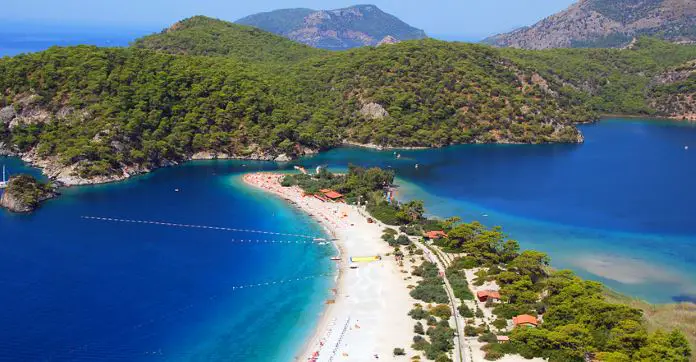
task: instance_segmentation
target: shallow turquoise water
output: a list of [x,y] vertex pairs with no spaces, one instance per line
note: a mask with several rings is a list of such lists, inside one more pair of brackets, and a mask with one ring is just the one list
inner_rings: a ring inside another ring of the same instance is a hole
[[[692,187],[696,174],[696,128],[685,123],[615,120],[582,127],[588,141],[582,145],[466,145],[437,150],[400,151],[400,159],[391,152],[344,147],[291,163],[225,161],[193,162],[116,184],[72,188],[31,215],[19,216],[0,211],[0,306],[0,360],[149,360],[290,361],[317,321],[333,279],[329,258],[333,248],[314,245],[240,244],[232,239],[267,239],[259,234],[176,228],[155,225],[88,221],[79,216],[100,216],[231,227],[312,235],[324,235],[318,224],[280,200],[240,185],[240,175],[245,171],[290,169],[296,164],[344,169],[349,163],[390,167],[398,171],[400,199],[423,198],[432,215],[455,216],[501,226],[524,247],[550,252],[555,267],[571,268],[584,276],[605,282],[620,291],[656,302],[693,299],[696,294],[696,190]],[[269,287],[232,290],[233,286],[319,275],[312,279]],[[11,172],[38,173],[14,159],[1,159]]]

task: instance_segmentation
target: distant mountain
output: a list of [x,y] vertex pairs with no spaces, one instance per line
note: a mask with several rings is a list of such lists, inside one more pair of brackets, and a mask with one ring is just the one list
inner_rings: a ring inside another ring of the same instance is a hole
[[648,35],[675,42],[696,42],[696,0],[581,0],[565,10],[544,19],[533,26],[521,28],[511,32],[497,35],[483,41],[494,46],[536,49],[579,47],[620,47],[628,45],[636,37]]
[[338,50],[366,46],[374,46],[383,43],[416,39],[422,39],[426,37],[424,31],[410,26],[394,16],[384,12],[374,5],[358,5],[352,7],[334,10],[286,9],[252,15],[238,20],[238,24],[253,26],[291,39],[314,47],[334,50]]

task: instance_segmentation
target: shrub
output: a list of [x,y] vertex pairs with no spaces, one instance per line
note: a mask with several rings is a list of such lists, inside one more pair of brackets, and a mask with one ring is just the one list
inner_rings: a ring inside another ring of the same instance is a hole
[[477,307],[476,309],[475,316],[478,318],[484,318],[484,314],[482,310],[481,309]]
[[468,256],[464,256],[466,257],[457,258],[453,261],[452,266],[453,267],[459,270],[466,269],[472,269],[477,267],[481,265],[480,264],[475,258]]
[[497,343],[497,338],[495,334],[488,332],[487,333],[483,333],[478,339],[479,342],[490,343]]
[[393,353],[394,356],[404,356],[405,354],[405,352],[403,348],[394,348]]
[[476,327],[470,325],[466,325],[464,329],[464,334],[467,336],[473,337],[478,335],[478,332]]
[[440,354],[435,360],[435,362],[452,362],[452,360],[445,354]]
[[429,315],[427,311],[426,311],[421,307],[417,307],[409,311],[408,315],[412,317],[413,319],[418,320],[424,319],[428,317]]
[[413,337],[413,341],[412,348],[419,351],[424,351],[430,348],[430,343],[425,340],[425,338],[419,335],[417,335]]
[[421,322],[417,322],[414,327],[414,333],[418,334],[419,335],[424,335],[425,333],[424,328]]
[[442,319],[444,320],[440,320],[437,324],[437,326],[444,327],[450,327],[450,326],[449,322],[450,321]]
[[507,326],[507,321],[506,319],[498,318],[491,324],[495,327],[500,330],[505,329]]
[[458,311],[461,316],[467,318],[472,318],[474,317],[474,313],[471,310],[466,304],[462,303],[458,308]]
[[455,297],[465,300],[473,300],[474,297],[469,287],[465,277],[461,271],[452,270],[452,268],[448,268],[447,273],[448,279],[453,290]]
[[429,282],[422,282],[412,290],[411,289],[410,295],[415,299],[421,300],[425,302],[434,303],[447,303],[449,300],[448,296],[445,290],[441,284],[436,284]]
[[398,216],[399,210],[392,204],[388,203],[385,201],[376,205],[374,204],[369,204],[367,210],[373,217],[387,225],[399,225],[403,223]]
[[494,361],[504,357],[504,354],[502,352],[495,350],[490,350],[485,353],[484,358],[487,360]]
[[453,329],[447,326],[438,326],[428,330],[428,334],[430,337],[431,343],[430,347],[426,351],[426,356],[430,359],[434,359],[443,353],[446,353],[454,347],[453,343],[454,331]]
[[396,242],[397,244],[406,246],[411,244],[411,241],[406,235],[402,234],[396,239]]
[[449,305],[444,304],[440,304],[431,308],[429,311],[430,314],[440,318],[443,319],[448,319],[452,316],[451,310]]

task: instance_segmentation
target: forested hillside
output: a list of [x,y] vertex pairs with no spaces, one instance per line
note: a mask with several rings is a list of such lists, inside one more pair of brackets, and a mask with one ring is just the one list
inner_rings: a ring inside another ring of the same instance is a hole
[[0,59],[0,147],[44,168],[49,175],[68,183],[109,181],[191,158],[228,157],[283,160],[339,145],[346,141],[384,146],[441,146],[459,143],[511,143],[582,142],[576,123],[594,121],[599,113],[619,112],[657,114],[661,111],[652,105],[651,78],[696,57],[696,48],[645,40],[628,50],[557,50],[538,52],[494,48],[481,45],[424,40],[338,52],[328,52],[304,46],[267,32],[204,17],[194,17],[176,24],[166,31],[138,40],[129,48],[71,47]]
[[283,37],[249,26],[241,25],[201,16],[195,16],[176,23],[159,34],[140,38],[131,45],[136,48],[158,50],[174,54],[216,56],[229,56],[240,60],[255,61],[269,61],[282,62],[295,61],[323,53],[323,51],[305,45],[290,41]]
[[[569,100],[585,104],[595,111],[602,113],[642,114],[649,115],[668,115],[652,105],[650,91],[657,83],[656,79],[663,71],[680,65],[688,61],[696,59],[696,45],[677,45],[650,38],[642,38],[628,49],[557,49],[538,51],[533,51],[514,49],[500,49],[504,55],[517,63],[537,70],[549,83],[553,89],[558,89]],[[681,118],[678,113],[674,117]]]

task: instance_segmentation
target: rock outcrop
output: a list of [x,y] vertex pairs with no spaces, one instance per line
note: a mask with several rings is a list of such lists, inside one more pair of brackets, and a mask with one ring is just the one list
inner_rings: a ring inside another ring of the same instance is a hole
[[533,25],[488,38],[483,41],[496,46],[535,49],[578,47],[623,47],[631,43],[634,38],[645,35],[656,36],[673,42],[696,42],[696,0],[582,0],[561,12],[548,17]]
[[382,119],[390,115],[380,104],[372,102],[366,104],[361,108],[359,113],[367,120]]
[[7,188],[3,192],[0,198],[0,206],[5,208],[12,212],[21,213],[26,213],[31,212],[38,208],[41,202],[54,197],[57,195],[56,188],[54,185],[41,183],[31,176],[27,175],[19,175],[10,178]]

